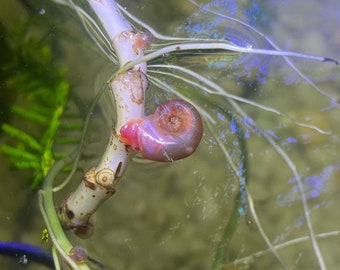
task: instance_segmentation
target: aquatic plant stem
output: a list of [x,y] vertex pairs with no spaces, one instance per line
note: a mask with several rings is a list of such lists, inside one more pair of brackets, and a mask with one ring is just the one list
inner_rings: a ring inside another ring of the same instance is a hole
[[[66,261],[72,269],[86,270],[90,269],[85,263],[78,265],[68,256],[68,252],[72,249],[72,245],[69,241],[65,234],[63,229],[59,221],[58,216],[55,210],[53,198],[53,183],[55,178],[64,167],[73,160],[72,155],[62,160],[57,161],[46,176],[42,190],[39,191],[39,202],[40,210],[42,214],[51,239],[56,248],[61,255]],[[58,265],[57,260],[54,264]]]
[[239,191],[238,193],[235,200],[235,205],[234,205],[232,213],[229,219],[224,228],[221,239],[217,248],[215,255],[215,257],[212,268],[213,270],[217,270],[220,268],[222,264],[226,263],[226,255],[232,235],[233,235],[238,225],[239,220],[240,216],[240,209],[243,205],[242,195]]
[[[72,245],[64,235],[54,206],[53,195],[55,192],[59,191],[69,183],[77,168],[80,156],[81,149],[82,149],[85,142],[85,136],[86,136],[92,114],[95,107],[107,86],[105,86],[97,93],[90,107],[84,123],[84,128],[81,136],[79,145],[75,151],[71,155],[60,161],[56,162],[45,179],[42,189],[39,193],[39,205],[48,230],[49,236],[53,243],[52,250],[53,258],[56,270],[61,270],[57,252],[63,256],[68,256],[68,252],[72,249]],[[63,182],[63,183],[55,187],[54,182],[55,178],[62,168],[72,162],[73,164],[72,169],[69,174]],[[65,251],[64,248],[68,248]]]
[[[59,215],[63,223],[64,228],[74,230],[80,237],[87,237],[92,231],[92,225],[90,221],[90,217],[103,202],[114,194],[116,186],[127,165],[135,153],[132,149],[126,146],[120,139],[119,130],[125,123],[133,119],[142,118],[144,115],[144,107],[145,91],[147,87],[146,70],[146,63],[142,62],[119,74],[115,73],[108,83],[111,94],[115,97],[112,106],[116,108],[117,112],[116,122],[114,127],[112,127],[111,134],[106,150],[97,166],[88,170],[85,174],[81,183],[78,187],[62,204],[59,211]],[[109,37],[117,55],[121,67],[127,63],[135,61],[143,56],[143,48],[139,47],[137,41],[140,34],[134,30],[130,24],[122,15],[119,8],[114,1],[110,0],[97,1],[93,0],[89,0],[88,2],[100,20]]]

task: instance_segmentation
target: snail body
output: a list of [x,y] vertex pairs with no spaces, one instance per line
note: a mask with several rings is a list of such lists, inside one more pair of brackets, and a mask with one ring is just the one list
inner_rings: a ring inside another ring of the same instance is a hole
[[195,151],[202,137],[203,131],[203,124],[199,113],[195,107],[186,101],[178,99],[169,100],[159,105],[154,113],[141,119],[132,120],[125,124],[120,130],[121,140],[128,145],[135,151],[140,151],[142,156],[146,159],[163,162],[169,162],[187,157]]

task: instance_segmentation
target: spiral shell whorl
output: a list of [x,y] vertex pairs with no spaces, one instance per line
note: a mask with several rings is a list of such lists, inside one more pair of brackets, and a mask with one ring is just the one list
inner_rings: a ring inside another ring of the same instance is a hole
[[114,173],[112,170],[108,168],[104,168],[96,173],[96,182],[100,185],[105,187],[107,186],[111,186],[115,180]]
[[138,144],[143,157],[150,160],[165,162],[169,162],[187,157],[195,151],[202,137],[203,129],[202,121],[200,115],[194,106],[183,100],[176,99],[174,100],[169,100],[158,106],[154,114],[147,116],[140,124],[138,131]]

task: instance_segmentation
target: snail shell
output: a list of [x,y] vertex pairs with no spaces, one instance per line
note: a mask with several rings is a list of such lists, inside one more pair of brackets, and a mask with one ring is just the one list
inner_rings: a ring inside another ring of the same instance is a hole
[[134,44],[133,46],[137,49],[148,49],[151,45],[153,41],[153,37],[151,33],[147,31],[144,32],[135,34],[135,39]]
[[203,131],[203,124],[199,113],[194,106],[183,100],[175,99],[164,102],[158,107],[154,113],[142,119],[133,120],[122,127],[120,131],[122,141],[131,146],[132,149],[141,152],[142,156],[146,159],[163,162],[169,162],[187,157],[195,151],[202,137]]
[[97,172],[95,177],[97,183],[102,186],[105,187],[112,185],[113,181],[115,180],[114,173],[111,169],[107,168],[104,168]]
[[87,251],[84,247],[80,246],[74,246],[69,252],[69,256],[72,260],[78,264],[83,264],[86,260],[88,256]]

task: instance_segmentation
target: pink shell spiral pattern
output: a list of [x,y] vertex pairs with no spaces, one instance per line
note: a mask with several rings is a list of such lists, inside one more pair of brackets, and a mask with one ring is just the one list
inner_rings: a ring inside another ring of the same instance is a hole
[[169,100],[158,106],[154,114],[147,116],[140,124],[138,130],[138,143],[142,156],[146,159],[163,162],[169,162],[187,157],[195,151],[202,137],[203,131],[203,126],[200,114],[194,106],[183,100],[176,99],[172,100]]

